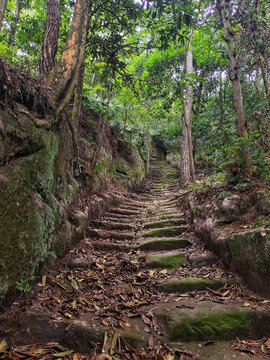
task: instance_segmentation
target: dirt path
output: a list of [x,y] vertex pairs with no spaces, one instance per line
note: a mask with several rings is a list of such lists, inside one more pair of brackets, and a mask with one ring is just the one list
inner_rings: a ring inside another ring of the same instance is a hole
[[164,162],[153,162],[151,178],[138,193],[128,195],[122,205],[109,211],[102,218],[90,221],[85,239],[65,256],[58,270],[48,271],[36,285],[32,292],[16,303],[1,316],[0,359],[54,359],[58,358],[73,359],[162,359],[168,360],[179,359],[269,359],[270,315],[269,303],[244,288],[235,276],[222,268],[214,255],[203,250],[202,245],[198,243],[177,203],[177,174]]

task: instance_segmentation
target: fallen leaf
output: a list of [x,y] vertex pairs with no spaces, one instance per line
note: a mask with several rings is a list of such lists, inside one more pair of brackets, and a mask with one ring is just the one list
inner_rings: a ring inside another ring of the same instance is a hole
[[72,309],[76,309],[77,305],[77,301],[75,298],[72,302]]
[[45,287],[46,283],[46,275],[43,275],[42,278],[42,286]]
[[268,352],[267,351],[267,345],[266,344],[262,344],[261,347],[261,351],[264,353]]
[[71,314],[67,312],[66,311],[64,315],[68,318],[72,318],[72,314]]
[[246,302],[243,304],[243,307],[249,307],[250,305],[250,303]]
[[5,340],[2,340],[0,344],[0,353],[4,353],[5,352],[7,348],[7,344]]
[[51,355],[54,357],[62,358],[68,355],[73,353],[74,352],[73,350],[69,350],[69,351],[62,352],[54,354]]
[[76,291],[78,291],[79,288],[76,281],[73,279],[71,281],[71,287]]
[[270,346],[270,338],[268,338],[265,342],[264,344],[268,346],[269,348]]
[[164,269],[159,272],[162,274],[166,274],[168,271],[165,269]]

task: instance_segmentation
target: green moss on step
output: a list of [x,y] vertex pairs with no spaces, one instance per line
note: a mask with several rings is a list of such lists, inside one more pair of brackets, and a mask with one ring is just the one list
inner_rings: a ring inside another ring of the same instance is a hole
[[138,200],[141,201],[150,201],[153,199],[149,197],[144,196],[146,197],[142,197]]
[[155,237],[168,237],[181,235],[186,229],[186,227],[184,226],[180,226],[176,227],[171,227],[153,230],[143,234],[142,236],[146,238]]
[[227,312],[216,312],[201,314],[193,318],[186,317],[181,319],[181,321],[173,326],[170,331],[170,340],[174,341],[179,340],[195,341],[218,340],[230,340],[239,337],[247,337],[251,331],[252,327],[252,312],[248,311],[232,310]]
[[145,241],[138,245],[137,248],[143,250],[157,250],[155,251],[162,250],[174,250],[187,247],[191,245],[191,244],[188,240],[184,239],[170,238],[162,238],[160,239],[154,239],[149,241]]
[[179,220],[175,219],[173,220],[163,220],[147,223],[144,225],[144,229],[159,228],[169,227],[172,226],[177,225],[181,225],[183,222],[183,220]]
[[161,291],[170,293],[171,292],[179,292],[181,293],[189,291],[201,291],[206,289],[207,288],[214,289],[218,289],[222,287],[224,285],[222,281],[220,280],[212,279],[214,280],[208,279],[191,278],[188,278],[179,280],[177,279],[173,279],[164,283],[159,285],[158,287]]
[[154,254],[149,256],[146,261],[146,265],[150,266],[151,267],[168,269],[172,268],[176,268],[182,266],[185,260],[185,254],[183,253],[167,253],[163,254]]

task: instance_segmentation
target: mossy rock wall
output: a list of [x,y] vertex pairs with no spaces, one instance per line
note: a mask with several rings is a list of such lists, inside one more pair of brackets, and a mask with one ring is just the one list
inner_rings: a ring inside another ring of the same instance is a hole
[[7,294],[12,294],[17,282],[26,281],[36,273],[40,266],[48,256],[56,229],[60,223],[65,207],[72,202],[76,194],[76,183],[73,178],[73,188],[67,180],[63,181],[57,165],[61,147],[61,141],[59,132],[36,128],[31,120],[25,116],[20,122],[1,111],[0,116],[0,215],[1,222],[0,233],[0,304]]
[[244,277],[247,282],[253,289],[269,295],[270,293],[269,287],[270,267],[270,230],[258,229],[258,230],[243,232],[234,234],[227,238],[226,244],[227,246],[227,257],[231,262],[231,266]]
[[[84,194],[89,193],[89,204],[84,223],[79,225],[73,222],[69,212],[77,209],[75,198],[80,196],[78,191],[79,185],[73,174],[73,146],[72,135],[67,121],[62,121],[52,130],[37,128],[30,119],[24,116],[18,120],[0,110],[0,218],[1,222],[0,235],[0,306],[4,300],[10,301],[15,293],[16,283],[24,281],[27,283],[33,275],[36,275],[46,259],[51,263],[52,258],[49,254],[53,251],[58,256],[63,255],[71,242],[79,241],[83,236],[88,218],[93,217],[92,213],[101,215],[108,207],[121,201],[121,197],[111,194],[106,197],[105,192],[109,182],[119,181],[127,188],[133,188],[140,184],[145,174],[143,161],[139,157],[131,163],[117,155],[110,154],[105,148],[101,149],[100,156],[94,176],[89,177]],[[91,202],[91,196],[93,192],[101,195],[97,202]],[[71,203],[74,208],[70,209]]]

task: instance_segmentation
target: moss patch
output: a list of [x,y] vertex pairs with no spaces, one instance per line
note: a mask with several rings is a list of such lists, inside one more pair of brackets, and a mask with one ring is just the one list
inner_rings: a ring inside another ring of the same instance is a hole
[[214,280],[208,279],[191,278],[187,278],[185,279],[172,279],[164,283],[159,285],[158,287],[161,291],[169,293],[175,292],[179,292],[181,293],[189,291],[201,291],[206,289],[207,288],[214,289],[218,289],[222,287],[224,285],[222,281],[213,279]]
[[187,229],[186,226],[179,226],[175,227],[170,227],[159,229],[153,230],[143,234],[142,236],[146,238],[155,237],[171,237],[181,235]]
[[183,253],[179,253],[170,252],[166,253],[158,254],[153,254],[146,258],[146,265],[150,267],[161,268],[176,268],[182,266],[185,260],[185,254]]
[[162,239],[157,238],[149,241],[145,241],[138,245],[136,248],[143,250],[174,250],[187,247],[191,245],[191,244],[188,240],[184,239],[172,238],[160,238]]
[[202,341],[211,340],[230,340],[239,337],[248,337],[252,328],[252,312],[248,311],[249,312],[241,311],[236,309],[225,312],[214,312],[201,314],[193,318],[186,317],[182,318],[180,322],[176,324],[171,328],[169,336],[171,341],[182,340],[190,341],[195,340]]
[[184,220],[182,219],[175,219],[173,220],[163,220],[147,223],[144,225],[144,229],[161,228],[175,226],[180,225],[184,223]]

